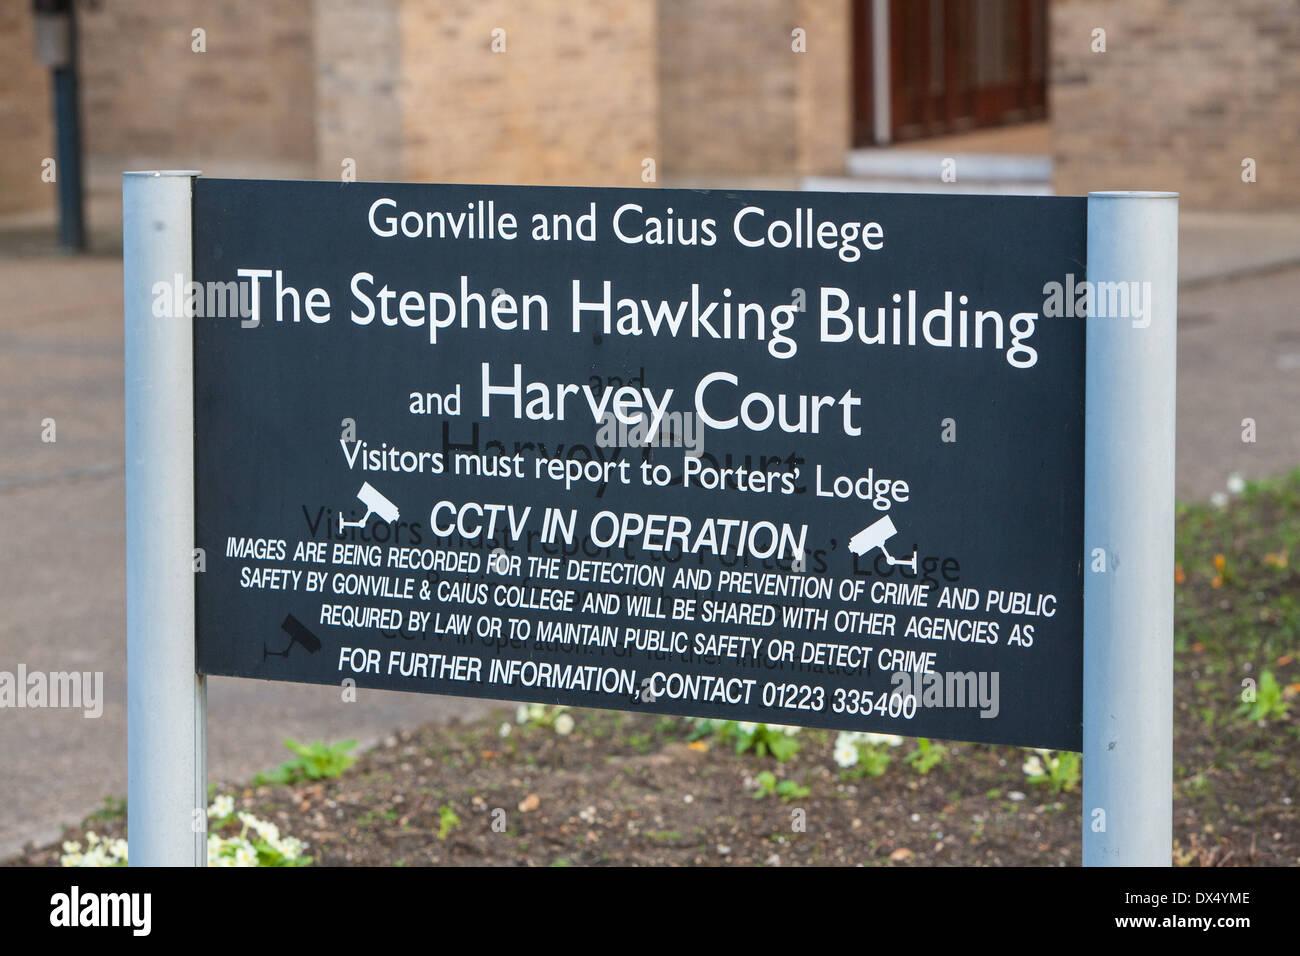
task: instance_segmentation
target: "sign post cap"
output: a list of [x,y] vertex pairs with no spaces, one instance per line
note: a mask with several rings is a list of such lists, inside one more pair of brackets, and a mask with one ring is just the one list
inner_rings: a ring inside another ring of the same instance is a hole
[[1110,190],[1108,191],[1091,191],[1087,194],[1089,199],[1178,199],[1180,194],[1175,191]]
[[127,177],[196,177],[202,174],[202,170],[171,169],[173,170],[139,170],[123,171],[122,176]]

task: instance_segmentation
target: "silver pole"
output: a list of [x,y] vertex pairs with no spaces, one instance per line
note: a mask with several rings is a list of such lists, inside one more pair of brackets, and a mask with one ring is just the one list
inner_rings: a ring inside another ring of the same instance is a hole
[[1093,192],[1087,204],[1087,279],[1094,291],[1087,320],[1083,754],[1083,864],[1089,866],[1170,866],[1172,850],[1173,582],[1178,194],[1158,192]]
[[205,686],[196,672],[195,633],[192,327],[183,307],[192,273],[191,199],[194,170],[129,172],[123,174],[123,218],[127,572],[128,780],[129,862],[133,865],[206,866]]

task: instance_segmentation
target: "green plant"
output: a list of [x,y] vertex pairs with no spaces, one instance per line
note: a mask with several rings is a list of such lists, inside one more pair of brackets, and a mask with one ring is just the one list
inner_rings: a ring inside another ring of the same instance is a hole
[[709,719],[695,719],[695,728],[688,737],[691,741],[710,735],[716,737],[719,741],[733,743],[737,755],[752,751],[760,758],[770,755],[780,762],[788,761],[800,750],[801,744],[795,736],[800,728],[790,726],[749,722]]
[[440,822],[437,837],[440,840],[445,840],[452,829],[461,825],[461,820],[455,812],[450,806],[444,805],[439,810],[439,818]]
[[904,739],[895,735],[859,732],[840,732],[835,739],[833,750],[833,760],[842,770],[841,779],[859,779],[864,776],[877,777],[883,775],[892,760],[891,750],[901,745]]
[[917,747],[905,757],[904,761],[918,773],[922,775],[928,774],[929,771],[942,762],[946,752],[942,746],[933,743],[927,738],[917,738]]
[[337,778],[358,759],[347,752],[357,746],[357,741],[352,739],[330,744],[318,741],[305,745],[291,738],[286,738],[284,744],[295,756],[271,771],[256,774],[252,782],[258,786],[275,784],[290,785],[303,781]]
[[668,716],[661,716],[655,723],[654,732],[660,735],[670,737],[675,736],[680,732],[681,726],[681,722],[679,718]]
[[784,803],[810,795],[810,788],[800,785],[794,780],[778,780],[771,771],[761,771],[755,778],[757,786],[752,798],[756,800],[764,799],[770,796],[778,796]]
[[1236,709],[1237,716],[1244,716],[1249,722],[1265,721],[1272,719],[1280,719],[1286,716],[1289,706],[1285,698],[1281,687],[1270,670],[1264,670],[1261,674],[1253,700],[1244,700]]
[[125,799],[107,796],[103,800],[103,806],[90,813],[90,818],[104,822],[111,822],[117,820],[126,820],[127,808]]
[[[239,813],[238,818],[242,826],[240,833],[233,838],[223,838],[215,834],[209,835],[208,860],[210,866],[223,866],[294,867],[311,865],[312,857],[303,855],[304,844],[292,837],[281,837],[276,826],[246,813]],[[256,862],[241,861],[241,855],[251,846]]]
[[1031,784],[1046,785],[1055,793],[1074,790],[1079,784],[1081,777],[1081,754],[1068,751],[1054,751],[1037,748],[1024,762],[1022,769]]
[[629,733],[626,738],[628,745],[639,754],[650,754],[656,747],[656,743],[653,737],[647,733]]
[[892,759],[890,752],[885,748],[878,745],[859,746],[860,757],[859,768],[862,775],[873,777],[879,777],[886,771]]
[[516,724],[528,727],[549,728],[561,735],[568,735],[574,728],[575,722],[566,705],[520,704],[516,711]]

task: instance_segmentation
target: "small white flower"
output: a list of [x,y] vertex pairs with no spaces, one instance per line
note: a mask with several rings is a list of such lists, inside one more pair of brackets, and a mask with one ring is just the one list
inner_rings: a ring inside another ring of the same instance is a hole
[[499,729],[499,737],[505,738],[510,736],[512,730],[512,726],[508,721],[502,723]]
[[1211,504],[1215,507],[1220,509],[1225,508],[1228,503],[1228,496],[1222,492],[1214,492],[1210,498]]
[[1227,488],[1229,493],[1233,495],[1239,495],[1244,491],[1246,482],[1243,477],[1238,473],[1233,472],[1227,477]]
[[228,842],[215,835],[209,837],[208,846],[208,866],[213,867],[229,867],[235,865],[233,855],[222,852]]
[[567,735],[571,733],[574,727],[574,720],[568,713],[562,713],[556,717],[554,724],[554,728],[557,733],[561,735]]
[[233,853],[225,852],[228,847],[233,847],[243,842],[237,839],[227,840],[217,835],[210,835],[207,844],[209,866],[234,866]]
[[757,729],[758,724],[754,722],[740,721],[737,725],[738,730],[745,735],[753,735]]
[[1023,764],[1022,769],[1026,775],[1031,777],[1044,775],[1045,771],[1043,764],[1039,757],[1035,755],[1031,755]]
[[234,813],[234,803],[233,796],[229,795],[218,795],[212,802],[208,810],[208,816],[212,818],[223,819],[227,818]]
[[85,865],[80,843],[76,841],[65,841],[62,845],[64,852],[60,859],[60,865],[64,867],[80,867]]
[[886,744],[891,747],[900,747],[904,742],[901,736],[890,734],[868,733],[863,733],[864,743],[873,744]]
[[517,707],[515,723],[521,725],[527,723],[529,719],[529,708],[527,704],[522,704]]
[[833,759],[839,767],[846,768],[854,766],[859,761],[859,754],[856,744],[851,741],[843,740],[841,734],[841,739],[837,739],[833,752]]

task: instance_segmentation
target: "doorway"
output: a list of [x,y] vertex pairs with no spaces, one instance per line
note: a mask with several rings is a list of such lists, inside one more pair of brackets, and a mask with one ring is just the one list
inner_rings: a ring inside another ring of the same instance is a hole
[[1040,119],[1046,116],[1047,0],[854,0],[854,145],[878,145]]

